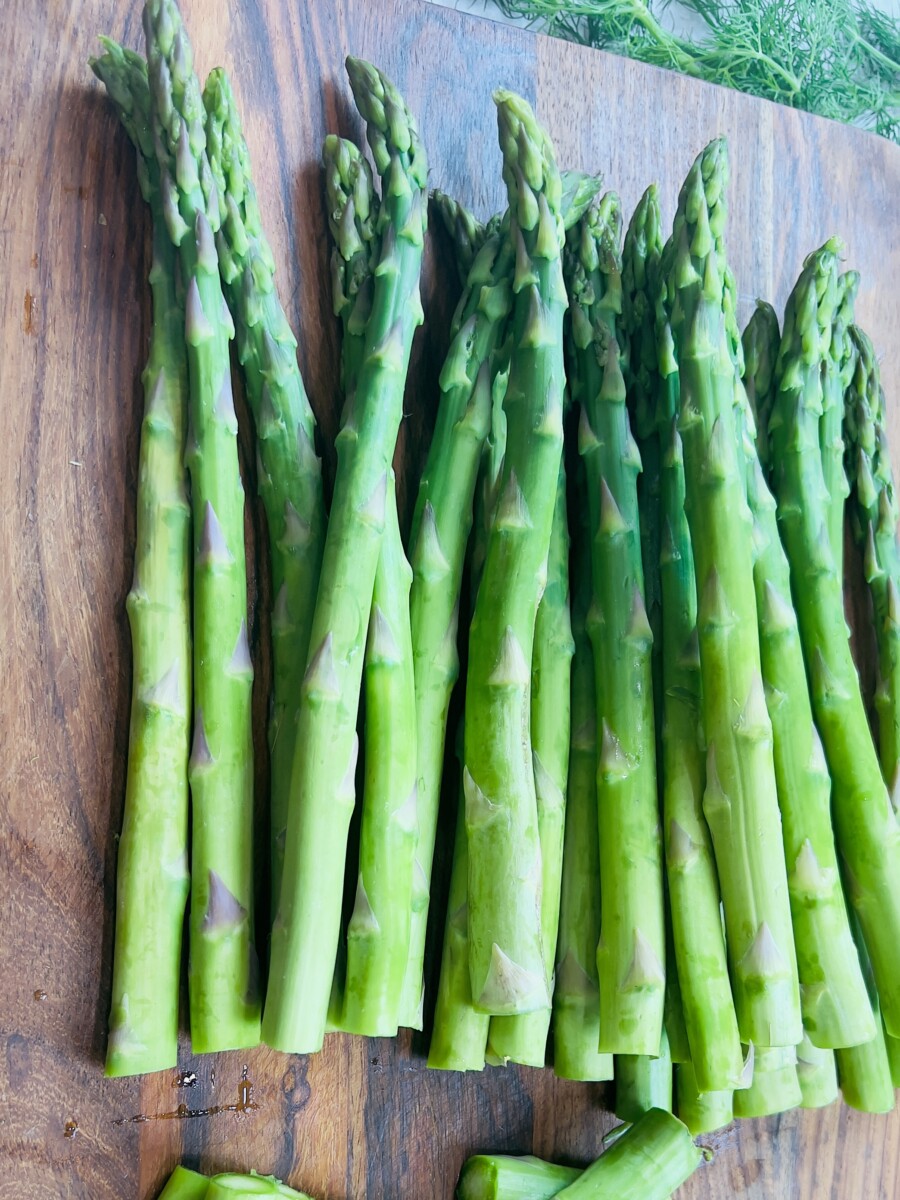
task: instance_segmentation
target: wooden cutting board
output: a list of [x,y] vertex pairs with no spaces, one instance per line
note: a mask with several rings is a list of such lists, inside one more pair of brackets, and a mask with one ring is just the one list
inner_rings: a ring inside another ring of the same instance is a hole
[[[291,1058],[265,1050],[193,1060],[185,1045],[181,1072],[113,1082],[101,1077],[110,982],[115,854],[123,797],[130,680],[130,648],[123,602],[131,579],[140,383],[149,330],[149,225],[135,182],[133,154],[86,62],[101,31],[142,49],[140,6],[108,0],[6,0],[0,7],[0,338],[0,445],[5,446],[0,482],[0,923],[0,1198],[54,1196],[85,1200],[153,1198],[173,1164],[273,1171],[321,1199],[449,1198],[463,1158],[476,1149],[528,1152],[582,1164],[595,1155],[612,1123],[604,1088],[556,1081],[551,1072],[509,1068],[467,1078],[425,1071],[422,1036],[391,1042],[334,1037],[316,1058]],[[745,319],[757,294],[782,305],[805,254],[834,232],[847,240],[847,261],[863,272],[858,314],[884,355],[885,385],[893,398],[900,392],[900,215],[900,151],[883,141],[738,95],[417,2],[247,0],[243,5],[184,0],[200,72],[222,63],[232,72],[246,127],[265,221],[279,264],[279,289],[299,335],[302,369],[328,445],[338,413],[338,339],[330,302],[319,151],[326,131],[360,135],[341,64],[347,51],[373,59],[394,76],[420,120],[434,182],[487,215],[503,202],[491,90],[505,84],[535,100],[564,165],[601,171],[630,210],[648,181],[659,180],[665,217],[671,220],[677,188],[697,151],[715,134],[729,135],[733,167],[729,245]],[[876,1200],[900,1195],[900,1115],[870,1118],[835,1107],[734,1126],[716,1140],[717,1156],[679,1194],[689,1198]],[[423,294],[427,321],[415,347],[401,446],[404,520],[433,421],[437,377],[456,289],[447,243],[431,238]],[[253,587],[259,794],[263,796],[267,595]],[[265,549],[257,546],[249,561],[264,577]],[[900,422],[891,406],[896,467]],[[177,1119],[179,1107],[208,1114]]]

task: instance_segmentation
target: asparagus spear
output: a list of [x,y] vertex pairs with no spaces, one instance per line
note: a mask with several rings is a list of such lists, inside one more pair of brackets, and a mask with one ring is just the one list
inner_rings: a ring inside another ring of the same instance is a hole
[[302,680],[306,662],[325,533],[321,465],[314,448],[315,422],[296,360],[297,343],[275,289],[273,256],[264,234],[250,170],[250,160],[232,90],[223,69],[212,70],[203,91],[209,161],[216,184],[222,223],[217,235],[220,270],[228,303],[235,320],[237,349],[246,384],[246,392],[257,435],[259,489],[266,513],[272,574],[272,697],[268,736],[271,761],[271,837],[272,905],[277,903],[282,873],[288,802]]
[[182,273],[187,283],[185,328],[190,382],[190,416],[186,459],[191,478],[194,548],[194,731],[189,770],[193,809],[189,979],[192,1049],[196,1052],[251,1046],[259,1041],[258,969],[253,939],[253,758],[251,712],[253,670],[248,647],[243,489],[240,480],[228,344],[235,331],[222,292],[214,238],[220,223],[219,205],[207,155],[203,104],[189,44],[175,0],[148,0],[144,12],[154,133],[165,217],[171,240],[179,248]]
[[828,498],[826,521],[833,560],[838,577],[843,573],[844,508],[849,487],[844,465],[844,445],[842,434],[844,419],[844,392],[852,367],[854,351],[849,332],[859,280],[858,272],[845,272],[837,278],[837,292],[830,328],[823,330],[823,356],[821,386],[822,408],[819,424],[819,436],[823,479]]
[[575,523],[572,559],[572,628],[574,647],[571,676],[571,732],[555,986],[553,996],[553,1038],[555,1074],[565,1079],[604,1080],[613,1078],[613,1057],[599,1052],[599,987],[596,952],[600,936],[600,889],[598,815],[596,796],[597,749],[596,698],[592,652],[585,624],[592,591],[589,526],[583,467],[578,463],[574,505]]
[[[338,1024],[345,1031],[373,1036],[394,1036],[399,1024],[402,985],[407,963],[416,832],[416,779],[415,706],[409,608],[411,572],[402,547],[393,476],[391,472],[380,553],[375,578],[364,669],[366,698],[365,777],[356,898],[347,933],[346,960],[341,981],[342,1009]],[[345,394],[345,423],[352,418],[359,373],[364,356],[366,323],[370,310],[379,242],[374,234],[379,206],[367,162],[352,143],[329,135],[324,150],[329,224],[334,241],[332,268],[335,309],[343,324],[342,381]]]
[[362,363],[352,409],[337,438],[338,466],[310,644],[312,648],[302,693],[281,897],[273,931],[269,989],[263,1022],[264,1039],[275,1048],[307,1053],[321,1048],[340,932],[341,899],[348,826],[353,805],[357,741],[355,728],[361,682],[363,640],[369,614],[385,518],[389,471],[402,411],[403,390],[413,333],[422,318],[418,287],[426,219],[425,189],[427,166],[414,121],[394,85],[371,65],[351,57],[346,64],[356,102],[367,124],[367,135],[384,188],[379,224],[381,243]]
[[[569,606],[569,539],[566,502],[566,473],[561,463],[559,474],[547,568],[547,582],[536,616],[532,670],[531,729],[542,873],[542,941],[546,973],[552,977],[554,971],[559,923],[565,816],[566,785],[569,767],[571,662],[574,651]],[[497,1059],[539,1067],[544,1066],[551,1011],[547,1008],[519,1016],[493,1018],[490,1025],[489,1050]]]
[[460,282],[465,289],[470,270],[478,253],[489,235],[486,225],[481,222],[461,203],[443,191],[436,189],[431,192],[430,201],[438,213],[442,223],[452,241],[455,261]]
[[878,686],[876,697],[879,731],[879,752],[882,774],[887,784],[895,813],[900,805],[900,603],[900,556],[896,531],[900,515],[886,434],[886,409],[874,347],[866,334],[855,325],[850,332],[856,353],[846,395],[845,432],[847,443],[847,471],[852,484],[851,528],[855,539],[864,550],[864,569],[875,612],[875,632],[878,651]]
[[[831,782],[812,712],[799,630],[791,596],[790,569],[778,530],[775,505],[750,435],[742,436],[744,424],[753,420],[746,411],[744,393],[739,389],[737,418],[746,466],[747,499],[753,519],[754,551],[753,578],[757,604],[762,671],[774,742],[774,759],[801,993],[803,1027],[814,1045],[824,1048],[855,1045],[871,1039],[875,1029],[845,905],[831,823]],[[744,336],[756,369],[751,388],[764,410],[771,411],[776,354],[774,337],[764,348],[756,334],[777,335],[777,327],[759,325]]]
[[158,1200],[206,1200],[209,1188],[209,1179],[205,1176],[177,1165],[160,1195]]
[[724,192],[727,172],[725,142],[715,140],[697,158],[680,192],[669,286],[673,302],[672,325],[679,363],[681,432],[685,459],[686,507],[693,549],[699,600],[698,622],[704,725],[707,742],[706,782],[703,805],[713,844],[722,895],[733,992],[741,1038],[758,1045],[796,1045],[802,1034],[798,980],[776,794],[771,724],[765,705],[752,574],[752,530],[743,484],[733,412],[735,365],[725,326],[724,260],[714,241],[724,226]]
[[189,578],[190,512],[186,491],[183,458],[188,397],[183,304],[177,258],[163,219],[159,172],[153,147],[147,68],[143,58],[108,39],[101,39],[106,53],[90,62],[93,71],[105,86],[136,152],[139,185],[153,217],[153,261],[150,278],[153,301],[153,322],[148,360],[143,375],[145,406],[141,432],[134,581],[126,605],[132,630],[133,686],[125,807],[118,856],[115,944],[106,1074],[115,1077],[158,1070],[176,1065],[182,928],[189,885],[187,861],[189,711],[190,707],[190,625]]
[[579,451],[585,464],[592,539],[593,604],[588,625],[594,656],[599,752],[597,779],[602,932],[597,954],[600,995],[600,1051],[656,1055],[660,1044],[665,986],[662,866],[656,788],[654,724],[650,662],[651,635],[644,604],[636,487],[641,462],[629,426],[618,339],[621,302],[618,198],[610,194],[568,234],[567,257],[572,318],[571,343],[573,397],[580,405]]
[[675,1066],[675,1112],[693,1136],[715,1131],[729,1124],[733,1119],[733,1090],[729,1089],[715,1091],[699,1092],[692,1063],[686,1061]]
[[865,1043],[835,1051],[838,1078],[844,1101],[851,1107],[863,1112],[880,1113],[891,1111],[894,1106],[893,1085],[885,1033],[880,1014],[880,1006],[871,964],[863,939],[859,921],[853,917],[852,927],[857,943],[875,1027],[874,1036]]
[[754,1047],[752,1080],[749,1087],[735,1090],[733,1101],[735,1116],[745,1118],[760,1117],[783,1112],[799,1106],[803,1101],[797,1073],[797,1053],[795,1047],[778,1047],[772,1048]]
[[615,1055],[615,1115],[624,1122],[633,1122],[650,1109],[672,1111],[673,1067],[667,1034],[664,1028],[658,1055]]
[[749,320],[742,336],[742,346],[745,360],[744,383],[747,398],[756,427],[756,451],[765,476],[769,476],[769,449],[768,428],[771,410],[775,397],[775,391],[772,385],[780,338],[778,318],[774,309],[767,301],[757,300],[755,309]]
[[797,1050],[797,1063],[796,1070],[802,1098],[801,1108],[818,1108],[828,1106],[839,1096],[835,1054],[831,1049],[821,1049],[813,1045],[805,1031],[804,1036]]
[[409,949],[400,1013],[401,1024],[421,1028],[424,958],[431,873],[436,835],[448,709],[459,666],[457,647],[458,610],[466,545],[471,528],[476,482],[491,413],[491,359],[503,334],[512,302],[510,283],[513,258],[507,238],[499,234],[490,238],[474,260],[454,322],[456,329],[440,378],[441,392],[434,435],[420,484],[411,534],[413,581],[410,599],[416,702],[418,825]]
[[496,94],[505,180],[510,198],[510,235],[516,251],[514,334],[505,404],[508,421],[507,442],[498,505],[489,536],[487,556],[471,624],[465,719],[466,726],[464,778],[469,865],[469,951],[472,992],[476,1006],[497,1016],[549,1007],[550,1000],[541,939],[541,866],[532,754],[529,735],[530,671],[535,619],[549,545],[562,439],[562,323],[566,300],[561,267],[560,181],[551,146],[525,101],[504,90]]
[[884,786],[868,723],[845,626],[841,580],[836,573],[825,517],[827,504],[820,452],[821,366],[836,293],[836,259],[841,245],[833,239],[809,257],[788,302],[777,367],[778,393],[769,424],[779,522],[791,569],[791,579],[815,717],[833,782],[832,807],[838,849],[847,869],[848,896],[861,921],[889,1031],[900,1034],[900,974],[896,949],[900,942],[900,832]]

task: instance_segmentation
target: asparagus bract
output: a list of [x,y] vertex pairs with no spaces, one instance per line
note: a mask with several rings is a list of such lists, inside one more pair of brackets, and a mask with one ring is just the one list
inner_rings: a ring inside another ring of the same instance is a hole
[[235,331],[222,291],[215,237],[220,225],[220,208],[207,154],[203,104],[190,47],[175,0],[148,0],[144,12],[153,122],[164,214],[171,241],[177,246],[186,285],[185,322],[190,385],[190,413],[186,455],[193,507],[194,729],[189,768],[192,806],[189,986],[192,1049],[196,1053],[255,1045],[259,1038],[258,965],[253,939],[253,758],[251,708],[253,672],[248,643],[243,487],[240,480],[228,344]]
[[271,764],[271,859],[273,908],[277,903],[282,872],[288,802],[302,680],[306,662],[325,533],[321,465],[315,451],[315,422],[296,359],[297,343],[275,289],[273,256],[262,228],[247,148],[230,84],[223,70],[212,70],[203,90],[210,166],[217,186],[222,223],[217,235],[220,270],[229,306],[235,320],[237,349],[257,437],[259,490],[266,512],[272,575],[272,696],[268,735]]
[[703,807],[712,838],[723,902],[732,987],[741,1037],[757,1045],[796,1045],[802,1034],[798,980],[776,791],[771,726],[764,697],[752,570],[752,527],[743,484],[733,409],[736,368],[725,325],[724,262],[714,240],[722,235],[727,168],[724,142],[712,142],[696,160],[679,195],[669,287],[672,295],[672,326],[679,364],[681,433],[685,460],[686,508],[696,569],[703,720],[707,743],[706,780]]
[[115,1077],[173,1067],[177,1061],[178,1007],[183,919],[189,886],[187,863],[188,801],[187,768],[189,741],[191,670],[189,578],[190,518],[183,461],[188,401],[183,299],[177,257],[163,218],[159,172],[153,146],[146,62],[140,56],[102,38],[105,53],[90,64],[108,92],[137,154],[138,181],[153,221],[153,260],[150,276],[154,312],[149,355],[142,379],[145,393],[138,478],[134,581],[126,602],[133,645],[133,685],[125,805],[118,854],[114,963],[106,1073]]
[[650,656],[652,637],[645,610],[636,483],[641,461],[629,425],[620,359],[621,278],[619,248],[620,223],[618,198],[610,194],[568,234],[567,257],[571,303],[572,398],[580,404],[579,451],[585,464],[592,544],[593,603],[587,624],[593,647],[597,701],[598,759],[597,781],[602,931],[597,953],[600,994],[600,1051],[656,1055],[660,1046],[665,984],[665,944],[661,851],[656,785],[654,717]]
[[832,810],[838,849],[846,868],[848,898],[859,917],[872,963],[888,1031],[900,1033],[900,963],[896,951],[900,941],[900,831],[889,801],[869,729],[845,623],[841,579],[836,573],[826,519],[828,503],[820,455],[821,373],[835,298],[839,243],[831,241],[809,257],[788,302],[777,368],[778,391],[769,426],[779,523],[791,570],[791,579],[815,718],[832,778]]
[[367,137],[385,190],[379,219],[381,243],[360,371],[353,403],[337,439],[338,467],[310,642],[311,653],[303,685],[291,791],[291,818],[288,827],[281,897],[273,932],[268,996],[263,1021],[265,1040],[277,1049],[312,1053],[322,1044],[340,931],[342,888],[349,822],[354,802],[357,741],[355,729],[361,683],[363,651],[385,519],[389,472],[402,412],[403,391],[413,333],[423,318],[418,288],[426,219],[425,189],[427,166],[414,121],[394,85],[371,65],[352,58],[346,62],[354,96],[367,125]]
[[550,999],[541,936],[541,864],[533,762],[529,735],[531,662],[535,619],[546,565],[562,444],[562,401],[563,395],[562,324],[566,301],[561,268],[562,221],[560,216],[561,184],[551,145],[525,101],[503,90],[496,95],[504,174],[510,201],[510,235],[516,253],[512,346],[505,406],[508,423],[505,459],[471,628],[466,700],[464,781],[469,862],[469,953],[473,1000],[478,1007],[497,1016],[549,1007]]

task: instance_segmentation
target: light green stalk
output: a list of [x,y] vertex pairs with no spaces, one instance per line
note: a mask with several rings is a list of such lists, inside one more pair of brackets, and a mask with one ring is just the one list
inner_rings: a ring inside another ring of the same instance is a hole
[[230,83],[222,68],[212,70],[203,91],[209,161],[217,189],[222,222],[217,237],[220,271],[229,306],[235,320],[237,350],[245,378],[247,398],[257,435],[259,492],[265,506],[272,575],[272,696],[268,735],[271,763],[270,821],[271,825],[272,905],[277,903],[282,872],[288,802],[302,680],[307,656],[325,533],[325,518],[320,462],[315,451],[315,422],[296,360],[297,343],[275,288],[273,255],[264,234],[250,168],[250,159]]
[[703,810],[711,833],[723,903],[733,993],[741,1038],[758,1045],[796,1045],[802,1034],[798,980],[776,791],[771,724],[765,703],[752,572],[752,524],[746,500],[733,410],[735,366],[725,326],[725,265],[714,239],[720,238],[725,218],[726,153],[723,141],[712,142],[696,160],[680,193],[669,282],[681,394],[679,430],[683,440],[687,514],[696,569],[703,720],[707,744],[706,777]]
[[561,264],[561,184],[550,143],[523,99],[502,90],[496,94],[505,180],[510,198],[510,236],[516,251],[512,348],[506,398],[507,440],[497,508],[489,534],[487,555],[471,626],[465,720],[466,724],[464,780],[469,861],[469,957],[474,1004],[495,1016],[532,1011],[551,1004],[541,937],[541,863],[531,739],[522,732],[529,729],[531,664],[535,619],[546,566],[562,444],[563,385],[562,326],[566,300]]
[[887,437],[887,413],[878,364],[871,341],[861,329],[852,326],[851,335],[856,354],[848,380],[845,415],[846,467],[852,486],[851,529],[864,554],[864,572],[873,603],[878,654],[878,686],[875,699],[879,728],[879,757],[895,813],[900,807],[900,630],[900,552],[897,541],[897,528],[900,515]]
[[307,1195],[288,1186],[273,1176],[263,1176],[252,1172],[249,1174],[225,1173],[214,1176],[210,1179],[206,1200],[251,1200],[252,1197],[261,1196],[293,1198],[297,1200],[312,1200]]
[[615,1055],[615,1114],[622,1122],[634,1122],[644,1113],[654,1108],[672,1112],[673,1067],[667,1034],[663,1028],[658,1056],[640,1055]]
[[555,1073],[558,1077],[582,1080],[604,1080],[613,1078],[613,1055],[599,1053],[599,989],[596,950],[600,937],[600,891],[598,813],[596,799],[597,743],[596,696],[592,650],[585,625],[592,592],[590,537],[583,466],[577,465],[572,562],[572,629],[574,649],[571,672],[570,745],[562,878],[553,1009],[553,1053]]
[[571,303],[571,376],[573,399],[580,404],[579,451],[585,464],[592,544],[593,602],[588,621],[594,656],[599,751],[597,778],[602,933],[597,952],[600,993],[600,1050],[616,1053],[657,1054],[661,1038],[665,983],[665,942],[661,848],[657,799],[653,699],[650,658],[652,638],[644,603],[636,482],[641,463],[628,421],[618,339],[621,298],[619,199],[610,193],[568,234],[567,257]]
[[821,1049],[813,1045],[805,1031],[804,1036],[797,1050],[797,1078],[802,1095],[801,1108],[819,1108],[827,1106],[837,1099],[839,1094],[835,1054],[831,1049]]
[[753,1078],[749,1087],[735,1091],[733,1100],[735,1116],[743,1118],[761,1117],[787,1111],[802,1105],[802,1095],[797,1073],[797,1055],[795,1047],[781,1047],[771,1048],[753,1047]]
[[356,728],[364,645],[385,519],[389,473],[402,411],[403,392],[413,332],[422,321],[419,280],[426,220],[425,190],[427,166],[414,121],[394,86],[371,65],[350,57],[347,67],[356,102],[367,124],[367,137],[384,187],[379,222],[381,247],[356,394],[337,439],[338,465],[310,645],[312,650],[303,685],[281,898],[273,931],[269,988],[263,1023],[264,1039],[275,1048],[299,1053],[317,1051],[322,1043],[340,933],[341,906],[349,820],[355,802]]
[[459,670],[457,643],[458,612],[466,547],[472,526],[476,481],[491,417],[491,362],[506,326],[512,302],[511,281],[513,254],[507,238],[499,233],[491,237],[474,260],[454,321],[456,328],[440,378],[440,395],[435,431],[420,484],[411,534],[413,582],[410,600],[416,699],[418,825],[409,950],[400,1011],[401,1025],[422,1028],[423,970],[432,866],[437,827],[449,701]]
[[187,38],[175,0],[149,0],[143,11],[154,127],[164,212],[171,240],[179,247],[182,275],[187,282],[185,327],[190,381],[190,412],[186,459],[191,478],[194,551],[194,731],[189,771],[192,799],[192,839],[189,980],[192,1049],[197,1053],[256,1045],[259,1038],[258,968],[253,938],[253,762],[251,703],[253,672],[248,643],[243,487],[240,480],[228,343],[235,331],[222,293],[215,239],[221,221],[217,193],[207,157],[204,108]]
[[209,1178],[198,1173],[177,1165],[160,1195],[158,1200],[206,1200],[209,1188]]
[[675,1113],[694,1136],[715,1131],[729,1124],[733,1119],[733,1090],[729,1089],[699,1093],[693,1066],[689,1061],[675,1065]]
[[581,1170],[575,1168],[552,1164],[531,1156],[478,1155],[468,1159],[462,1170],[456,1192],[457,1200],[549,1200],[581,1175]]
[[[566,786],[569,768],[571,667],[574,650],[569,605],[569,538],[566,501],[566,473],[561,463],[559,474],[547,568],[547,581],[536,616],[532,670],[531,727],[542,871],[542,938],[546,972],[550,978],[554,973],[558,935],[565,826]],[[494,1017],[491,1022],[488,1051],[496,1058],[538,1067],[544,1067],[551,1012],[549,1008],[514,1017]]]
[[756,451],[767,480],[769,472],[769,450],[768,427],[771,409],[775,398],[775,391],[772,385],[780,340],[780,332],[777,314],[771,304],[758,299],[755,308],[743,332],[742,343],[745,366],[743,376],[746,394],[756,429]]
[[[812,712],[799,629],[791,595],[790,567],[779,534],[775,504],[756,453],[743,391],[738,381],[736,418],[746,465],[747,498],[754,524],[754,584],[757,604],[762,671],[774,741],[774,759],[794,934],[801,990],[803,1029],[815,1045],[826,1049],[868,1042],[875,1030],[843,895],[831,819],[831,780]],[[771,349],[754,354],[755,373],[751,390],[769,412],[773,405],[775,354]]]
[[846,868],[847,896],[858,914],[871,958],[888,1031],[900,1033],[900,837],[871,736],[845,624],[841,578],[836,573],[827,526],[827,503],[819,441],[822,363],[835,304],[839,243],[831,241],[809,257],[788,302],[777,368],[778,394],[769,424],[780,530],[791,567],[791,589],[795,601],[815,718],[832,778],[832,811],[838,849]]
[[126,605],[132,632],[133,684],[125,806],[118,853],[115,943],[106,1073],[111,1076],[137,1074],[176,1066],[182,933],[189,882],[187,863],[188,803],[187,769],[191,679],[189,573],[190,519],[183,460],[188,401],[183,299],[177,257],[163,219],[159,174],[153,146],[146,62],[139,56],[104,38],[104,56],[90,61],[93,71],[104,84],[136,152],[138,181],[153,218],[153,261],[149,276],[154,304],[149,358],[142,378],[145,395],[138,477],[134,581]]
[[855,351],[850,335],[855,300],[860,278],[858,272],[845,272],[837,278],[837,294],[830,328],[823,331],[823,356],[821,386],[822,408],[819,424],[819,434],[823,479],[828,497],[826,521],[835,569],[839,579],[843,574],[844,510],[849,488],[844,462],[844,444],[842,433],[845,412],[844,395],[848,377],[852,372]]
[[885,1031],[881,1020],[879,1000],[871,965],[863,940],[859,922],[853,920],[853,931],[859,945],[859,951],[872,1012],[875,1020],[875,1036],[864,1044],[838,1050],[835,1054],[839,1083],[845,1103],[857,1110],[870,1113],[884,1113],[893,1110],[895,1100],[890,1062],[887,1049]]

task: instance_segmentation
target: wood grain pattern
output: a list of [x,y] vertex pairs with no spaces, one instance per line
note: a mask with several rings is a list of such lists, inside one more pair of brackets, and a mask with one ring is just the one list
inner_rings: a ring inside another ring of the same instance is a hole
[[[149,228],[136,186],[132,153],[86,63],[100,31],[141,47],[139,5],[105,0],[6,0],[0,7],[0,262],[2,330],[0,436],[6,466],[0,474],[0,680],[0,1039],[0,1200],[36,1195],[95,1200],[150,1198],[178,1158],[200,1168],[255,1167],[287,1177],[322,1198],[449,1197],[464,1156],[476,1149],[529,1151],[579,1163],[593,1156],[611,1123],[603,1088],[555,1081],[551,1073],[512,1069],[469,1079],[425,1071],[423,1039],[406,1035],[396,1043],[333,1037],[319,1057],[291,1058],[265,1050],[182,1062],[197,1082],[181,1089],[173,1072],[134,1081],[104,1081],[101,1072],[109,991],[115,851],[124,789],[130,662],[124,603],[131,577],[140,382],[149,329]],[[729,243],[745,314],[757,293],[782,304],[805,253],[834,231],[846,238],[849,261],[864,274],[858,310],[884,356],[885,384],[894,396],[900,387],[899,151],[875,138],[676,77],[415,2],[249,0],[229,8],[209,0],[184,0],[201,71],[222,62],[235,77],[267,228],[280,265],[279,288],[300,337],[304,376],[327,442],[337,427],[338,342],[326,281],[328,248],[318,156],[325,131],[359,135],[340,64],[348,51],[374,59],[395,78],[418,115],[435,182],[487,215],[502,194],[491,90],[502,83],[536,100],[565,164],[600,169],[630,209],[648,181],[658,179],[666,218],[671,218],[677,186],[698,149],[714,134],[728,133],[734,154]],[[733,1127],[717,1140],[717,1159],[683,1189],[684,1200],[882,1200],[900,1194],[900,1117],[868,1118],[836,1107]],[[448,247],[437,237],[429,241],[424,297],[427,321],[414,350],[400,453],[402,514],[407,523],[430,430],[453,286]],[[264,747],[267,598],[253,593],[258,748]],[[236,1104],[244,1073],[253,1086],[253,1109],[185,1120],[127,1121],[129,1117]],[[266,549],[255,541],[249,561],[264,578]],[[894,447],[900,447],[900,421],[890,407]],[[262,797],[267,769],[262,752],[256,776]],[[244,434],[244,459],[252,465],[252,438]]]

